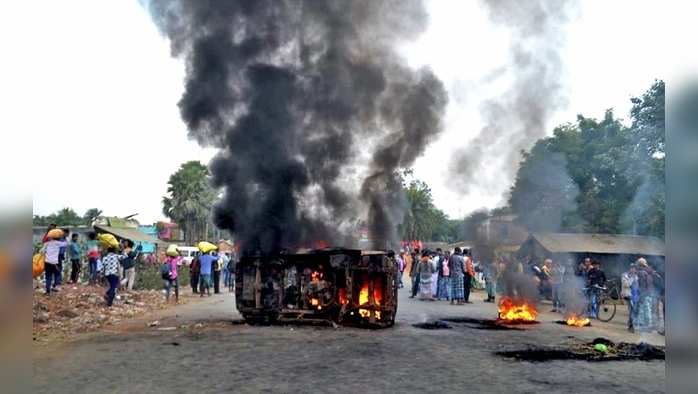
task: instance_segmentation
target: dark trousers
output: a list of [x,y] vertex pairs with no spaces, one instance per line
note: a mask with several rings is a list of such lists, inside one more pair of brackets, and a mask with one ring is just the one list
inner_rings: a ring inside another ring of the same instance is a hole
[[97,259],[95,258],[90,258],[88,259],[89,269],[89,280],[90,284],[94,284],[96,282],[97,276]]
[[79,276],[81,268],[79,259],[71,259],[71,273],[70,278],[72,283],[77,283]]
[[214,270],[212,274],[214,289],[214,293],[216,294],[220,293],[220,273],[222,272]]
[[470,293],[471,289],[471,279],[472,277],[466,273],[464,276],[464,299],[467,303],[469,300]]
[[58,268],[56,264],[45,263],[45,278],[46,290],[46,294],[50,294],[52,289],[52,285],[57,281],[58,277]]
[[57,270],[58,270],[56,279],[54,283],[54,287],[59,286],[62,284],[63,267],[63,263],[64,262],[60,261],[59,262],[57,265]]
[[419,291],[419,275],[412,277],[412,297],[415,297]]
[[190,272],[190,283],[193,293],[198,293],[199,287],[199,272]]
[[106,293],[107,305],[108,306],[112,306],[116,291],[119,284],[119,279],[118,275],[110,274],[112,275],[107,275],[106,278],[107,279],[109,284],[109,288]]
[[166,292],[166,297],[167,301],[169,301],[171,289],[174,287],[175,299],[177,303],[178,299],[178,279],[176,278],[174,279],[168,279],[164,281],[164,284]]

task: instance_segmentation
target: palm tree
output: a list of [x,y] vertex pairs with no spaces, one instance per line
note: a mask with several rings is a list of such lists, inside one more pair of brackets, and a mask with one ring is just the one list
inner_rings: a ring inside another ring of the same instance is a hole
[[163,197],[163,214],[180,225],[184,233],[185,242],[190,243],[197,239],[203,239],[207,237],[204,230],[210,218],[211,207],[216,198],[215,190],[208,184],[208,177],[209,173],[207,167],[198,161],[190,161],[181,165],[177,172],[171,175],[168,184],[168,195]]

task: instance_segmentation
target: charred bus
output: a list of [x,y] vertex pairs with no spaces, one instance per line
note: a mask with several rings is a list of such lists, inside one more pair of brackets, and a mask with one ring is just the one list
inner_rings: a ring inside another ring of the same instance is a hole
[[380,251],[364,251],[352,249],[320,249],[302,253],[267,256],[243,256],[236,267],[236,307],[245,320],[253,323],[266,322],[330,321],[338,324],[368,327],[388,327],[394,324],[397,309],[398,269],[395,259]]

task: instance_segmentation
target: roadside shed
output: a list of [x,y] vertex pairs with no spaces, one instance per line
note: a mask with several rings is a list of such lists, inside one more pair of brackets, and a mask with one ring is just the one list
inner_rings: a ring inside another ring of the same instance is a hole
[[640,257],[643,257],[659,271],[664,271],[665,249],[665,243],[661,239],[654,237],[619,234],[554,233],[532,233],[522,244],[516,255],[525,261],[541,262],[547,257],[576,267],[584,258],[588,257],[599,261],[602,265],[602,269],[610,276],[618,276]]

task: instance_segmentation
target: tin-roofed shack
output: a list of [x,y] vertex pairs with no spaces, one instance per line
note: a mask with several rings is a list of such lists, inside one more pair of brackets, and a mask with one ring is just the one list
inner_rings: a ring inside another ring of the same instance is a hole
[[637,258],[643,257],[659,271],[664,272],[665,248],[664,242],[660,238],[633,235],[613,234],[554,233],[532,233],[519,249],[517,253],[518,257],[526,261],[542,262],[546,257],[565,263],[571,261],[575,266],[586,257],[598,260],[607,276],[612,277],[620,276]]

